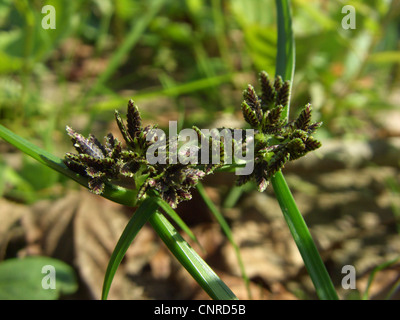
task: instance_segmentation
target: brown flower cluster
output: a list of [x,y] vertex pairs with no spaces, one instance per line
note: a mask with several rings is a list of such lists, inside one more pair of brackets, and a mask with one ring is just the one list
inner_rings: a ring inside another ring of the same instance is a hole
[[[177,150],[170,147],[171,141],[166,142],[164,149],[158,147],[156,151],[165,153],[166,163],[150,163],[147,158],[147,151],[163,138],[153,134],[157,126],[142,127],[142,121],[138,108],[131,99],[128,104],[126,126],[117,110],[115,114],[116,121],[125,142],[124,146],[119,140],[110,133],[105,138],[104,145],[92,134],[87,138],[67,126],[66,130],[72,141],[77,153],[66,153],[64,162],[70,169],[88,178],[88,187],[94,194],[102,194],[107,183],[121,184],[137,190],[137,197],[140,201],[150,188],[155,191],[174,208],[182,201],[191,199],[191,189],[205,176],[212,173],[224,164],[224,143],[220,140],[215,141],[212,136],[206,137],[199,128],[193,127],[202,143],[206,142],[209,149],[210,160],[207,164],[199,164],[199,161],[190,161],[184,164],[169,161],[177,156]],[[254,156],[251,161],[254,161],[254,171],[249,175],[238,176],[238,184],[240,185],[252,179],[256,181],[259,191],[264,191],[271,177],[289,161],[297,159],[303,156],[307,153],[320,147],[321,143],[311,136],[322,123],[311,123],[311,107],[308,103],[296,120],[286,123],[283,113],[289,102],[290,88],[290,82],[283,82],[279,76],[272,82],[264,71],[260,75],[261,95],[257,95],[254,88],[250,85],[244,92],[244,100],[242,104],[242,110],[245,119],[255,131],[254,142]],[[233,140],[235,150],[246,150],[247,139],[239,140]],[[220,161],[210,161],[216,152]],[[200,158],[198,153],[193,156]]]
[[289,102],[290,90],[290,81],[283,82],[279,75],[274,81],[270,80],[266,72],[260,72],[261,93],[259,97],[253,88],[250,84],[243,94],[244,98],[242,105],[242,110],[244,118],[256,132],[255,138],[254,157],[254,169],[252,174],[248,175],[240,176],[237,181],[239,185],[243,184],[252,179],[256,181],[259,191],[264,191],[268,184],[271,177],[285,165],[289,160],[295,160],[320,147],[321,143],[315,139],[312,135],[321,124],[320,122],[314,123],[311,122],[311,105],[307,104],[301,112],[296,120],[287,123],[283,113]]
[[[119,113],[115,111],[115,117],[119,128],[125,141],[125,147],[111,133],[106,136],[104,146],[100,143],[98,139],[91,134],[86,138],[67,126],[66,130],[71,139],[78,154],[66,153],[64,163],[72,170],[89,178],[88,188],[95,194],[102,194],[107,182],[118,184],[122,183],[138,190],[137,195],[138,200],[142,199],[149,188],[153,188],[166,201],[174,208],[182,201],[191,199],[190,189],[196,185],[206,174],[210,174],[217,166],[209,165],[201,169],[195,164],[168,163],[164,164],[157,163],[152,164],[148,161],[146,155],[148,148],[157,142],[159,137],[152,134],[156,126],[142,127],[142,121],[137,107],[131,99],[128,104],[127,117],[126,127]],[[171,158],[167,156],[166,161]]]

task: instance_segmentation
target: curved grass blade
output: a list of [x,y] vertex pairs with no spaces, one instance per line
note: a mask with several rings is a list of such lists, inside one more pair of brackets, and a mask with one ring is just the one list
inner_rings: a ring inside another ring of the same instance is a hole
[[[230,73],[228,74],[215,76],[213,77],[201,78],[190,82],[180,83],[170,87],[164,87],[160,89],[150,90],[144,90],[139,92],[135,94],[135,101],[138,102],[142,100],[146,100],[156,98],[162,96],[171,97],[175,97],[215,87],[225,83],[229,83],[232,81],[234,74]],[[115,105],[125,104],[129,97],[127,96],[106,96],[102,101],[96,102],[95,107],[98,112],[106,110],[115,110]]]
[[144,33],[146,29],[151,22],[161,9],[164,4],[167,0],[153,0],[149,6],[148,11],[143,13],[139,18],[132,21],[131,28],[127,35],[125,37],[123,42],[113,54],[110,60],[106,69],[100,76],[90,91],[86,95],[86,99],[90,97],[94,94],[98,92],[110,77],[114,74],[116,70],[121,64],[124,60],[124,58],[129,52],[133,48]]
[[201,247],[200,242],[199,244],[198,240],[191,230],[175,211],[175,210],[171,208],[169,204],[159,197],[155,196],[154,195],[153,199],[165,213],[167,213],[182,230],[194,241]]
[[[44,150],[21,137],[17,135],[5,127],[0,124],[0,137],[37,161],[70,178],[87,188],[88,188],[88,180],[86,177],[82,176],[71,170],[65,165],[61,159]],[[106,198],[115,202],[129,206],[136,206],[136,197],[137,193],[136,190],[129,189],[106,183],[103,195]]]
[[230,227],[223,216],[214,204],[210,199],[206,193],[203,185],[199,182],[196,186],[199,193],[207,206],[217,220],[228,240],[230,242],[234,249],[241,273],[243,279],[245,284],[249,299],[252,299],[252,296],[250,288],[250,282],[245,270],[244,264],[241,256],[239,247],[233,238]]
[[[277,31],[278,35],[277,44],[277,54],[275,76],[281,75],[283,81],[287,80],[292,81],[293,79],[295,67],[295,45],[293,32],[292,27],[292,20],[289,0],[276,0],[277,14]],[[282,117],[288,120],[289,116],[290,102],[290,95],[289,98],[289,103],[285,108],[282,113]]]
[[369,298],[369,290],[371,286],[376,274],[380,271],[390,267],[400,261],[400,257],[397,257],[389,261],[383,263],[374,268],[370,274],[368,278],[367,286],[366,287],[364,292],[362,296],[362,300],[368,300]]
[[316,292],[319,298],[325,300],[337,300],[338,298],[337,294],[327,271],[312,238],[308,228],[298,208],[283,176],[279,170],[271,181],[277,198],[284,216],[294,240],[298,248],[316,290]]
[[154,214],[158,207],[157,202],[150,198],[146,198],[140,205],[137,209],[132,217],[129,221],[121,235],[113,252],[110,258],[109,262],[104,279],[102,293],[102,298],[103,300],[107,299],[111,284],[118,267],[120,264],[127,250],[136,236],[139,231],[148,220],[150,216]]
[[[238,299],[231,291],[218,277],[214,272],[181,237],[163,215],[159,213],[154,213],[160,203],[155,197],[149,197],[141,204],[128,224],[124,233],[120,240],[119,246],[116,250],[104,282],[102,297],[104,299],[107,297],[113,276],[115,273],[118,262],[125,247],[134,238],[141,226],[149,219],[156,231],[178,259],[205,291],[214,299]],[[67,168],[61,159],[47,152],[0,125],[0,136],[5,140],[26,154],[32,157],[41,163],[63,174],[79,183],[83,186],[87,188],[88,184],[87,178],[81,176]],[[136,202],[136,191],[112,185],[106,185],[104,192],[102,195],[112,201],[129,206],[135,206]]]
[[149,222],[160,237],[181,264],[191,275],[212,299],[223,300],[237,300],[236,296],[206,263],[190,246],[180,235],[163,215],[157,212],[149,218]]
[[[290,231],[302,257],[306,267],[316,289],[317,294],[320,299],[337,300],[338,297],[332,282],[317,249],[306,224],[298,208],[281,171],[279,171],[270,179],[285,219],[289,227]],[[284,81],[287,80],[292,81],[295,67],[295,49],[290,6],[290,0],[276,0],[278,35],[278,48],[276,66],[276,76],[280,75]],[[285,113],[283,113],[288,121],[289,108],[289,104]]]

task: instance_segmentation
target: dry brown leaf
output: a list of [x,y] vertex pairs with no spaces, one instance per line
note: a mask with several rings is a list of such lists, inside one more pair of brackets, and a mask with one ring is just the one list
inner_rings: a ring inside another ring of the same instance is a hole
[[7,199],[0,198],[0,206],[1,210],[0,219],[0,260],[4,259],[5,253],[10,241],[14,238],[22,235],[23,231],[21,227],[21,218],[27,215],[30,211],[29,207],[6,200]]
[[[86,298],[99,299],[107,265],[116,244],[129,219],[123,207],[83,190],[79,192],[70,192],[64,197],[55,201],[46,200],[38,202],[31,207],[20,206],[21,211],[15,210],[14,203],[12,206],[14,214],[8,216],[9,223],[4,223],[3,227],[9,229],[12,224],[19,222],[23,228],[23,233],[26,240],[26,245],[24,249],[19,251],[19,255],[38,254],[58,258],[74,266],[86,288]],[[148,264],[158,249],[158,244],[155,240],[154,233],[149,227],[144,227],[138,234],[125,256],[114,278],[109,295],[109,299],[139,299],[146,298],[142,285],[138,285],[128,277],[139,274],[144,266]],[[2,232],[1,245],[7,245],[6,237],[7,232]],[[128,211],[134,212],[134,207]]]
[[[94,298],[98,299],[100,296],[103,280],[108,263],[115,246],[127,223],[129,218],[122,212],[121,207],[114,204],[102,198],[90,194],[84,197],[78,209],[76,218],[74,222],[75,235],[74,240],[76,251],[75,262],[79,267],[82,277],[90,289]],[[129,281],[127,277],[140,272],[144,265],[148,264],[157,247],[154,243],[154,238],[153,234],[149,229],[143,228],[135,238],[133,243],[128,250],[120,266],[115,275],[109,294],[109,299],[143,299],[144,290],[142,286],[137,284],[133,281]],[[130,211],[134,212],[133,207]]]

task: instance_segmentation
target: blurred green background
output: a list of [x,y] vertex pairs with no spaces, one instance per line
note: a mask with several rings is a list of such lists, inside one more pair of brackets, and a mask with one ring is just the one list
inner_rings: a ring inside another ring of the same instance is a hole
[[[276,48],[275,1],[242,0],[132,1],[127,0],[69,1],[41,1],[3,0],[0,5],[0,118],[2,124],[61,157],[69,144],[63,129],[67,123],[86,133],[90,130],[98,134],[105,132],[104,125],[113,122],[113,109],[125,110],[127,99],[133,98],[141,108],[143,118],[164,124],[169,120],[180,120],[180,127],[201,126],[222,118],[240,121],[241,92],[249,82],[257,86],[257,73],[263,69],[274,75]],[[292,0],[296,46],[296,68],[292,99],[292,113],[308,102],[312,102],[316,120],[325,122],[320,134],[326,137],[346,137],[367,139],[376,134],[375,112],[397,107],[393,97],[399,83],[399,1],[310,1]],[[54,193],[48,189],[62,178],[38,164],[25,160],[24,168],[18,173],[5,168],[3,162],[0,191],[23,201],[28,201]],[[345,30],[340,26],[344,15],[340,12],[345,3],[356,7],[356,29]],[[56,12],[56,29],[42,29],[42,20],[47,15],[40,10],[47,4],[53,5]]]
[[[264,70],[274,75],[276,48],[275,3],[270,0],[219,0],[207,1],[193,0],[168,2],[160,0],[149,1],[109,0],[87,1],[41,1],[3,0],[0,5],[0,117],[2,124],[59,156],[65,152],[68,142],[64,130],[66,123],[86,132],[103,133],[105,124],[113,122],[113,109],[124,109],[128,99],[133,98],[141,108],[143,118],[164,124],[169,120],[180,120],[180,127],[207,124],[222,118],[240,120],[241,92],[249,82],[255,85],[258,72]],[[296,68],[292,100],[292,113],[309,101],[313,104],[316,120],[323,121],[324,125],[320,133],[327,137],[355,137],[366,140],[377,134],[374,120],[377,110],[390,109],[396,106],[393,96],[399,84],[399,1],[346,1],[356,8],[356,29],[344,30],[341,26],[343,1],[308,1],[292,0],[296,46]],[[23,201],[31,201],[38,197],[52,194],[49,188],[61,178],[40,165],[27,161],[22,171],[3,173],[0,190]],[[40,11],[45,4],[53,5],[56,12],[56,29],[43,29],[41,23],[47,14]]]
[[[137,102],[145,122],[167,126],[169,120],[179,120],[179,128],[189,128],[193,125],[203,128],[226,126],[241,127],[243,123],[240,108],[243,90],[249,82],[258,88],[257,77],[261,69],[274,76],[276,48],[276,27],[275,2],[271,0],[155,0],[143,1],[121,0],[31,0],[1,0],[0,5],[0,122],[14,132],[60,157],[72,147],[64,130],[67,124],[86,135],[91,132],[100,137],[115,129],[113,113],[115,109],[125,112],[127,101],[132,98]],[[396,125],[388,126],[391,115],[398,110],[400,98],[400,1],[378,0],[352,1],[292,0],[293,18],[296,46],[296,67],[292,93],[291,110],[292,116],[309,101],[314,107],[314,120],[325,122],[317,134],[323,144],[329,141],[372,141],[400,135]],[[0,194],[6,199],[29,205],[41,199],[60,198],[68,188],[78,188],[74,183],[27,157],[23,157],[9,145],[0,141]],[[353,5],[356,10],[356,29],[343,30],[341,22],[345,15],[341,11],[344,5]],[[42,19],[47,15],[40,11],[46,3],[54,6],[56,13],[56,29],[42,29]],[[395,177],[388,188],[398,195],[399,181]],[[399,119],[398,113],[394,113],[394,119]]]

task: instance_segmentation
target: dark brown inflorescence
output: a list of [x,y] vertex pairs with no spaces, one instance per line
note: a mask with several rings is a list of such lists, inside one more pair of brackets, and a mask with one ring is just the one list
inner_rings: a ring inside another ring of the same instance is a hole
[[[199,128],[193,127],[199,141],[207,147],[210,158],[206,164],[200,164],[199,153],[193,153],[194,161],[179,163],[170,159],[177,159],[177,148],[169,148],[174,140],[165,142],[164,147],[157,147],[165,137],[155,134],[156,126],[142,127],[142,120],[137,106],[131,99],[128,103],[126,126],[117,110],[115,114],[116,122],[124,140],[124,145],[110,133],[105,138],[104,145],[91,134],[86,138],[67,126],[66,130],[72,141],[77,153],[66,153],[64,161],[68,168],[88,178],[88,187],[94,194],[102,194],[107,183],[119,184],[137,190],[137,199],[142,200],[150,189],[156,191],[173,209],[182,201],[191,199],[191,189],[203,178],[225,164],[225,147],[222,140],[213,139],[213,130],[208,137]],[[253,156],[250,161],[254,161],[254,170],[250,175],[240,175],[237,181],[240,185],[252,179],[257,183],[259,191],[264,191],[270,178],[290,160],[298,159],[307,153],[320,147],[321,143],[311,136],[322,123],[311,123],[311,106],[307,104],[296,120],[287,123],[282,115],[289,102],[290,83],[278,77],[272,82],[263,71],[260,75],[261,91],[260,97],[250,84],[244,92],[244,100],[242,104],[242,111],[245,119],[255,131]],[[149,148],[157,149],[157,155],[165,154],[164,162],[149,161],[148,155]],[[233,148],[246,149],[246,140],[233,140]],[[216,152],[220,161],[210,160]],[[202,147],[195,146],[196,151]]]
[[257,183],[259,191],[264,191],[268,184],[271,177],[285,165],[289,160],[295,160],[320,147],[322,144],[311,135],[323,124],[319,122],[311,123],[311,105],[307,104],[296,120],[287,123],[286,119],[283,115],[283,111],[288,107],[290,92],[290,81],[283,82],[279,75],[274,81],[270,80],[266,72],[261,72],[260,76],[261,92],[260,96],[257,95],[254,88],[250,84],[244,92],[244,100],[242,104],[242,110],[244,118],[256,132],[255,138],[254,157],[254,169],[252,174],[248,175],[240,176],[237,181],[239,185],[243,184],[252,179]]
[[[142,199],[150,187],[156,190],[165,201],[175,208],[179,202],[191,199],[190,189],[196,185],[198,181],[222,164],[208,165],[202,168],[195,163],[182,164],[169,162],[170,153],[166,153],[165,164],[158,163],[152,164],[147,160],[147,150],[158,141],[159,137],[152,134],[156,126],[148,126],[144,128],[140,125],[142,121],[137,107],[131,99],[128,104],[126,127],[119,113],[115,111],[115,117],[119,128],[125,141],[125,147],[111,133],[106,136],[104,146],[91,134],[86,138],[67,126],[66,129],[78,154],[66,153],[64,163],[72,170],[89,178],[88,188],[95,194],[102,194],[107,182],[127,185],[138,190],[137,195],[138,200]],[[160,147],[157,152],[162,152]]]

